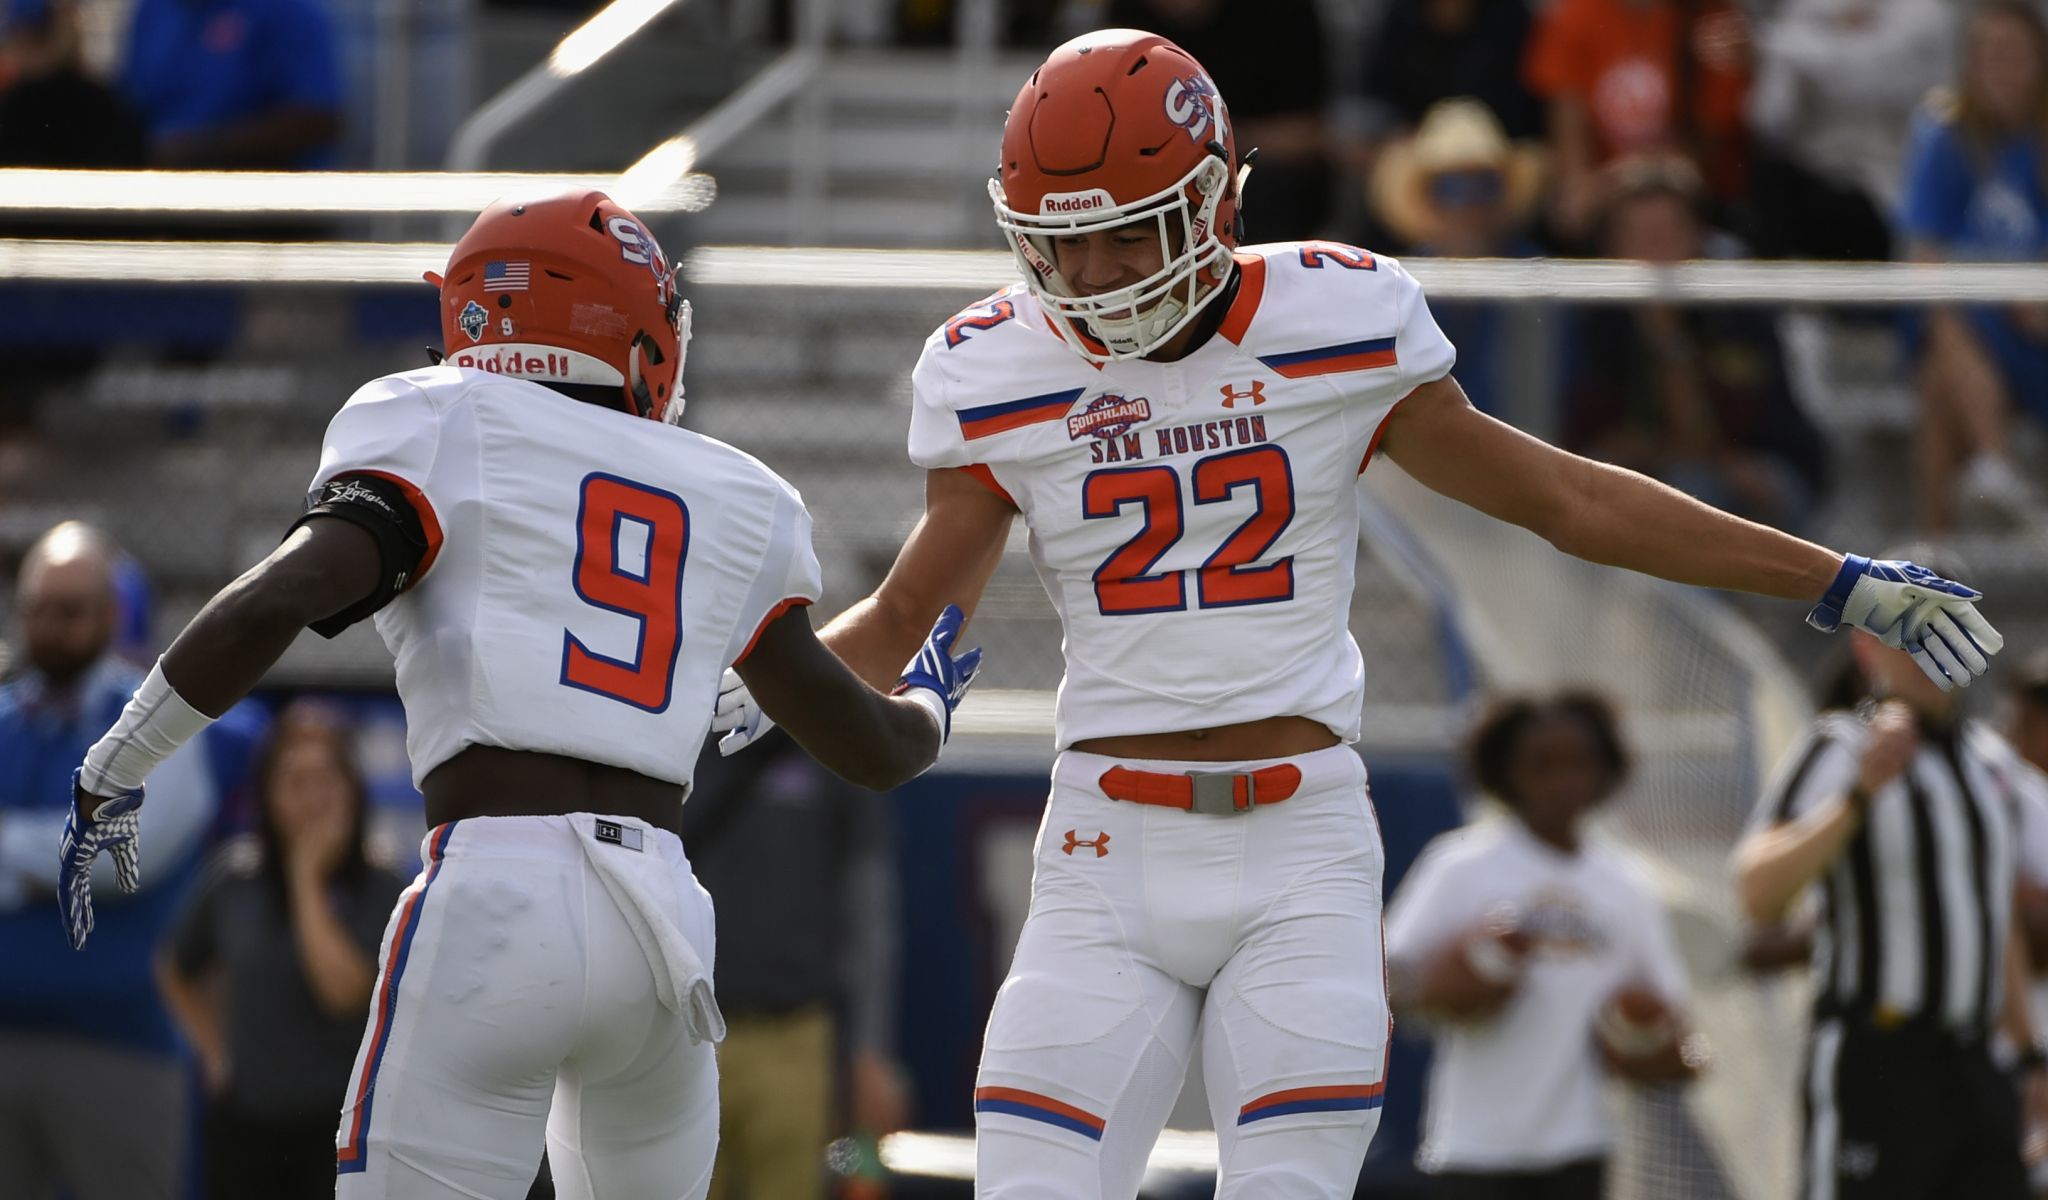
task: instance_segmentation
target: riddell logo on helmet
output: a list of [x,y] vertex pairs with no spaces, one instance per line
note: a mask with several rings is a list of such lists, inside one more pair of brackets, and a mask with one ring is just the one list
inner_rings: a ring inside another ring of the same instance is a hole
[[1108,191],[1099,188],[1077,193],[1049,193],[1041,199],[1041,215],[1064,215],[1097,211],[1113,207],[1114,202]]
[[526,354],[515,351],[508,353],[500,347],[489,350],[461,350],[450,359],[454,365],[510,376],[566,380],[572,376],[571,359],[565,354],[551,352],[540,354]]

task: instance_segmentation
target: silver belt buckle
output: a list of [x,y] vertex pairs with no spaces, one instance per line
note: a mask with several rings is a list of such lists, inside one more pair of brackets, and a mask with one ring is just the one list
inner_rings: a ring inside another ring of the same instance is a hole
[[1254,804],[1255,779],[1244,774],[1247,795],[1245,805],[1241,809],[1235,801],[1235,782],[1241,777],[1238,773],[1187,772],[1191,785],[1191,802],[1189,811],[1211,815],[1232,815]]

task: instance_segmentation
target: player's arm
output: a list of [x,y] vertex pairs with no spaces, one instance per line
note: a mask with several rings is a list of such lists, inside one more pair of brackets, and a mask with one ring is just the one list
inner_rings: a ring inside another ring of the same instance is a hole
[[1389,415],[1381,444],[1389,457],[1425,486],[1496,518],[1527,528],[1564,552],[1580,558],[1688,584],[1811,602],[1827,590],[1845,561],[1842,555],[1785,533],[1724,513],[1637,473],[1567,453],[1474,409],[1454,380],[1447,377],[1418,387]]
[[[379,589],[381,564],[377,540],[361,526],[345,520],[312,519],[297,527],[271,555],[217,593],[171,644],[160,664],[163,681],[181,702],[208,719],[216,718],[249,693],[305,627],[350,607]],[[81,800],[90,816],[99,796]]]
[[949,603],[959,604],[969,620],[1002,555],[1017,509],[968,471],[948,468],[928,471],[925,512],[877,590],[832,620],[819,635],[822,642],[862,679],[878,687],[891,686],[902,663],[914,652],[940,611]]
[[909,686],[899,695],[884,695],[862,679],[819,640],[809,624],[808,609],[797,606],[768,624],[746,657],[735,668],[761,710],[786,729],[808,754],[852,784],[880,791],[896,787],[926,770],[937,758],[949,730],[950,714],[978,668],[979,650],[953,659],[950,651],[961,622],[956,609],[943,614],[909,669],[900,667],[890,678]]
[[144,781],[151,771],[245,695],[307,625],[336,630],[381,605],[399,591],[420,559],[415,552],[399,566],[382,548],[399,543],[414,551],[404,534],[358,514],[334,520],[338,503],[330,496],[316,505],[273,554],[218,593],[180,634],[125,707],[115,725],[88,750],[83,764],[74,774],[74,798],[59,843],[58,901],[72,947],[82,949],[94,925],[91,894],[94,865],[102,851],[111,852],[120,890],[133,893],[140,885],[139,833]]
[[1388,415],[1381,433],[1386,453],[1425,486],[1502,520],[1523,526],[1572,556],[1683,583],[1817,603],[1806,619],[1825,633],[1847,626],[1865,629],[1892,647],[1907,650],[1919,667],[1944,690],[1982,674],[2004,640],[1974,609],[1980,593],[1911,563],[1846,556],[1783,532],[1724,513],[1635,472],[1571,455],[1475,410],[1449,377],[1419,386]]

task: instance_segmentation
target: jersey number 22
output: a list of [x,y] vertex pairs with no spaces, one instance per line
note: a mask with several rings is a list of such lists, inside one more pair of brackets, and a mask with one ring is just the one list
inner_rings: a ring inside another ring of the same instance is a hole
[[[1255,500],[1254,512],[1214,550],[1195,574],[1200,608],[1215,608],[1283,602],[1294,595],[1293,564],[1291,555],[1260,566],[1247,566],[1265,555],[1277,541],[1295,514],[1290,462],[1282,448],[1269,444],[1210,456],[1195,463],[1192,473],[1195,504],[1228,502],[1240,487],[1251,487]],[[1099,612],[1106,616],[1182,611],[1187,608],[1186,571],[1151,573],[1153,567],[1182,536],[1185,524],[1179,471],[1170,465],[1094,471],[1083,484],[1083,517],[1091,519],[1116,517],[1129,503],[1141,506],[1145,519],[1139,531],[1106,559],[1093,576]]]
[[578,597],[591,606],[635,619],[639,627],[634,657],[617,660],[591,650],[570,630],[565,630],[560,682],[655,714],[669,706],[679,649],[682,572],[689,539],[689,511],[677,495],[605,473],[593,472],[582,481],[572,582]]

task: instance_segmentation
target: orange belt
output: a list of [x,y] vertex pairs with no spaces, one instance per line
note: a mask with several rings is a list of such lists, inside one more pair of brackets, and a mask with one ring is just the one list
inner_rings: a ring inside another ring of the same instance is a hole
[[1102,790],[1110,799],[1167,807],[1214,815],[1226,815],[1249,810],[1255,806],[1279,803],[1291,797],[1300,786],[1301,772],[1295,765],[1283,764],[1248,773],[1190,772],[1183,774],[1150,772],[1117,765],[1104,772],[1098,781]]

